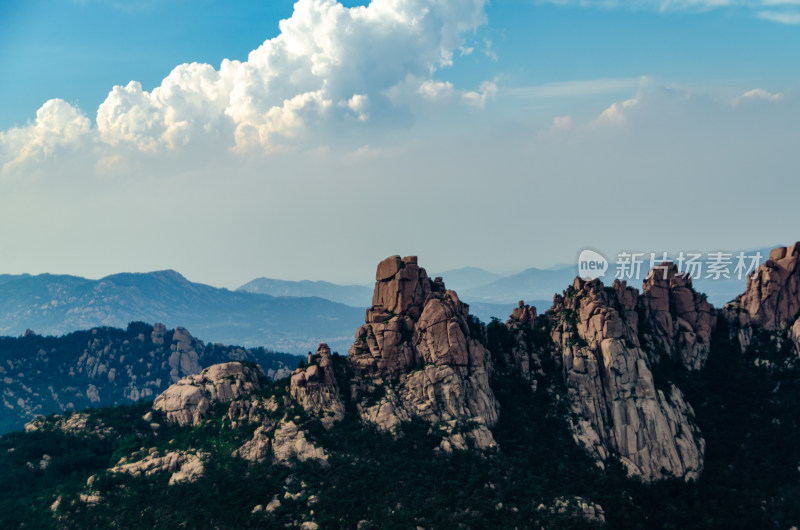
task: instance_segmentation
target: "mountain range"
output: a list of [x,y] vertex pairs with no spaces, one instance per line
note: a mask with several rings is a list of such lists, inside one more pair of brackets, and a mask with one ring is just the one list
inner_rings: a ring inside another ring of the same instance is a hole
[[[64,275],[0,275],[0,335],[20,335],[28,328],[42,334],[57,335],[98,326],[125,327],[131,321],[161,322],[171,327],[185,326],[209,341],[247,346],[264,346],[276,351],[303,353],[314,349],[319,342],[326,342],[336,351],[347,352],[352,339],[352,330],[362,318],[364,310],[372,304],[372,287],[365,285],[342,285],[321,281],[290,281],[258,277],[234,291],[191,282],[173,270],[146,273],[122,273],[96,280]],[[461,299],[470,304],[470,312],[484,322],[497,318],[504,321],[521,299],[542,313],[551,305],[554,294],[562,293],[577,275],[576,266],[562,266],[548,269],[530,268],[514,274],[504,276],[475,267],[466,267],[435,273],[432,277],[443,277],[447,287],[460,293]],[[702,278],[694,282],[695,289],[706,294],[711,303],[721,307],[744,289],[745,281],[734,278],[713,280]],[[760,253],[766,257],[770,250],[761,248]]]
[[247,346],[265,346],[273,350],[291,353],[301,353],[314,349],[319,342],[328,341],[333,347],[346,351],[352,339],[352,329],[363,317],[363,310],[316,297],[279,297],[227,290],[189,281],[177,272],[168,270],[149,273],[118,274],[95,280],[72,276],[44,274],[38,275],[5,276],[0,281],[0,335],[18,336],[31,329],[42,335],[58,335],[99,326],[125,327],[132,321],[161,322],[169,327],[184,326],[208,341]]
[[[655,271],[639,286],[575,278],[544,312],[520,301],[506,321],[480,322],[440,277],[429,277],[415,256],[390,256],[378,264],[372,301],[345,357],[320,343],[287,378],[271,381],[268,370],[249,359],[227,359],[199,370],[200,345],[179,327],[169,336],[165,327],[134,323],[126,331],[101,329],[73,334],[75,345],[58,358],[73,359],[73,371],[60,369],[62,381],[50,385],[36,367],[54,354],[46,342],[30,333],[10,340],[13,348],[35,344],[16,360],[28,364],[23,374],[15,363],[3,368],[4,382],[20,394],[41,398],[42,392],[80,396],[68,381],[111,381],[111,364],[134,359],[124,389],[151,379],[156,369],[173,382],[153,400],[35,418],[21,431],[0,436],[0,527],[77,528],[105,526],[219,528],[576,528],[793,528],[800,522],[800,242],[773,250],[737,298],[716,309],[673,264]],[[93,384],[81,393],[91,401],[100,390]],[[215,346],[211,349],[227,357],[232,350]]]

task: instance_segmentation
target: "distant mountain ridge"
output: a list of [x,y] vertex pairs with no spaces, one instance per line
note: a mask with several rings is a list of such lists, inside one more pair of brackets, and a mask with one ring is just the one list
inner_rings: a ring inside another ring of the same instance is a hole
[[253,280],[239,287],[236,291],[270,295],[270,296],[307,297],[318,297],[354,307],[366,307],[371,303],[372,291],[369,287],[358,285],[341,285],[323,281],[304,280],[300,281],[291,281],[262,277]]
[[363,310],[319,298],[289,298],[234,291],[191,282],[174,270],[146,273],[122,273],[94,280],[74,276],[45,274],[32,276],[5,277],[0,283],[0,335],[20,336],[28,328],[45,335],[60,335],[76,330],[102,326],[125,327],[131,321],[162,322],[170,327],[185,326],[204,339],[217,342],[247,346],[264,346],[277,351],[301,353],[314,349],[319,342],[328,342],[336,349],[347,351],[352,340],[352,329],[363,317]]

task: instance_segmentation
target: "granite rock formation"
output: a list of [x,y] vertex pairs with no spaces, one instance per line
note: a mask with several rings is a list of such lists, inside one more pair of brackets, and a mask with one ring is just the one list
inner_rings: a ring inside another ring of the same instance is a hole
[[185,377],[172,385],[154,400],[153,409],[162,411],[167,420],[183,425],[197,425],[205,418],[212,405],[218,402],[225,403],[249,394],[263,387],[267,381],[263,370],[257,365],[230,362],[211,366],[198,374]]
[[181,482],[193,482],[204,475],[204,460],[207,456],[202,453],[193,453],[182,451],[171,451],[161,455],[155,447],[144,454],[134,454],[129,458],[125,457],[115,466],[108,470],[112,473],[125,473],[133,475],[152,475],[157,473],[166,472],[171,474],[168,485],[172,485]]
[[354,374],[353,390],[362,418],[385,430],[391,430],[402,422],[418,417],[443,428],[446,436],[441,449],[466,448],[470,444],[483,449],[496,445],[489,429],[497,422],[499,407],[489,384],[491,365],[489,354],[471,328],[468,306],[460,301],[456,293],[446,289],[441,278],[431,280],[424,269],[418,266],[416,257],[391,256],[378,264],[372,307],[367,310],[365,324],[358,329],[349,357]]
[[747,286],[744,293],[725,306],[723,313],[730,325],[731,338],[737,342],[743,353],[753,344],[755,334],[761,331],[761,335],[779,349],[785,341],[790,341],[796,354],[800,355],[800,241],[789,247],[777,247],[771,251],[768,258],[747,280]]
[[638,305],[641,316],[641,329],[646,348],[655,363],[666,357],[679,361],[689,370],[700,370],[704,366],[710,351],[711,334],[716,320],[714,309],[704,296],[693,290],[691,277],[679,274],[678,269],[673,263],[665,262],[653,269],[643,285],[642,293],[638,300]]
[[307,366],[299,368],[292,373],[290,381],[290,396],[305,410],[319,417],[326,428],[330,428],[334,422],[341,420],[344,416],[345,408],[340,395],[334,371],[330,348],[325,344],[320,344],[315,355],[309,354]]
[[800,241],[789,247],[779,247],[772,250],[767,261],[761,265],[755,273],[748,277],[746,292],[735,300],[735,305],[742,309],[741,323],[756,325],[769,330],[774,330],[792,326],[800,316]]
[[697,478],[702,469],[705,443],[693,420],[693,411],[678,388],[671,384],[665,392],[655,387],[648,354],[642,348],[639,339],[638,291],[616,280],[611,288],[604,288],[600,280],[586,281],[577,278],[562,296],[555,296],[552,312],[557,321],[551,336],[561,352],[563,372],[572,410],[575,415],[572,426],[576,440],[601,462],[613,455],[619,457],[629,473],[650,482],[670,475],[690,479]]

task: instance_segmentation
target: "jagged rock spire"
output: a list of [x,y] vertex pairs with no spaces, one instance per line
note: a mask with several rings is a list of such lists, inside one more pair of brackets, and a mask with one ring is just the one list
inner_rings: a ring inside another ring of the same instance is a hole
[[[453,447],[466,448],[468,439],[482,449],[495,444],[489,428],[496,423],[499,407],[489,384],[490,361],[488,352],[470,329],[468,306],[460,301],[456,293],[447,289],[440,278],[431,281],[424,268],[419,267],[415,255],[404,258],[393,256],[382,261],[377,267],[373,306],[367,311],[365,324],[358,329],[348,357],[356,375],[354,383],[356,394],[373,392],[378,384],[386,394],[374,405],[360,407],[362,417],[384,429],[390,430],[403,421],[419,416],[433,424],[443,424],[452,433],[461,424],[471,421],[474,427],[448,437],[442,448],[446,450]],[[389,380],[397,384],[386,385]]]
[[670,262],[664,262],[653,269],[643,284],[642,293],[638,301],[642,324],[642,334],[652,360],[657,362],[664,356],[678,360],[689,370],[699,370],[704,366],[710,351],[711,334],[716,320],[714,309],[705,297],[693,290],[691,277],[679,273],[677,266]]

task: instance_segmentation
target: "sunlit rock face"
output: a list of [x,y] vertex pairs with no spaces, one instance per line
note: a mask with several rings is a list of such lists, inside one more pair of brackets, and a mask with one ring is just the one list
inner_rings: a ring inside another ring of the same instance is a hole
[[206,417],[212,405],[217,402],[226,403],[260,389],[266,385],[267,378],[260,366],[233,362],[213,365],[198,374],[187,376],[171,386],[155,399],[152,408],[163,412],[167,420],[183,425],[197,425]]
[[489,428],[497,422],[499,407],[489,384],[490,357],[475,331],[471,330],[468,306],[460,301],[456,293],[446,289],[441,277],[431,280],[424,269],[418,266],[416,257],[391,256],[378,264],[372,307],[367,310],[365,324],[358,329],[349,357],[354,372],[353,393],[362,398],[368,394],[378,397],[358,400],[361,417],[385,430],[391,430],[401,422],[419,417],[444,429],[446,437],[442,445],[443,450],[473,446],[485,449],[496,445]]
[[[608,289],[598,280],[587,282],[577,278],[561,297],[556,295],[552,312],[558,320],[552,332],[552,338],[560,355],[571,408],[574,415],[571,424],[576,440],[601,462],[612,456],[618,456],[629,473],[648,481],[674,476],[688,479],[697,478],[702,469],[705,443],[694,422],[694,413],[678,388],[670,384],[663,390],[656,388],[651,369],[651,360],[639,341],[640,323],[637,308],[640,299],[638,291],[617,281]],[[648,307],[660,308],[659,303]]]

